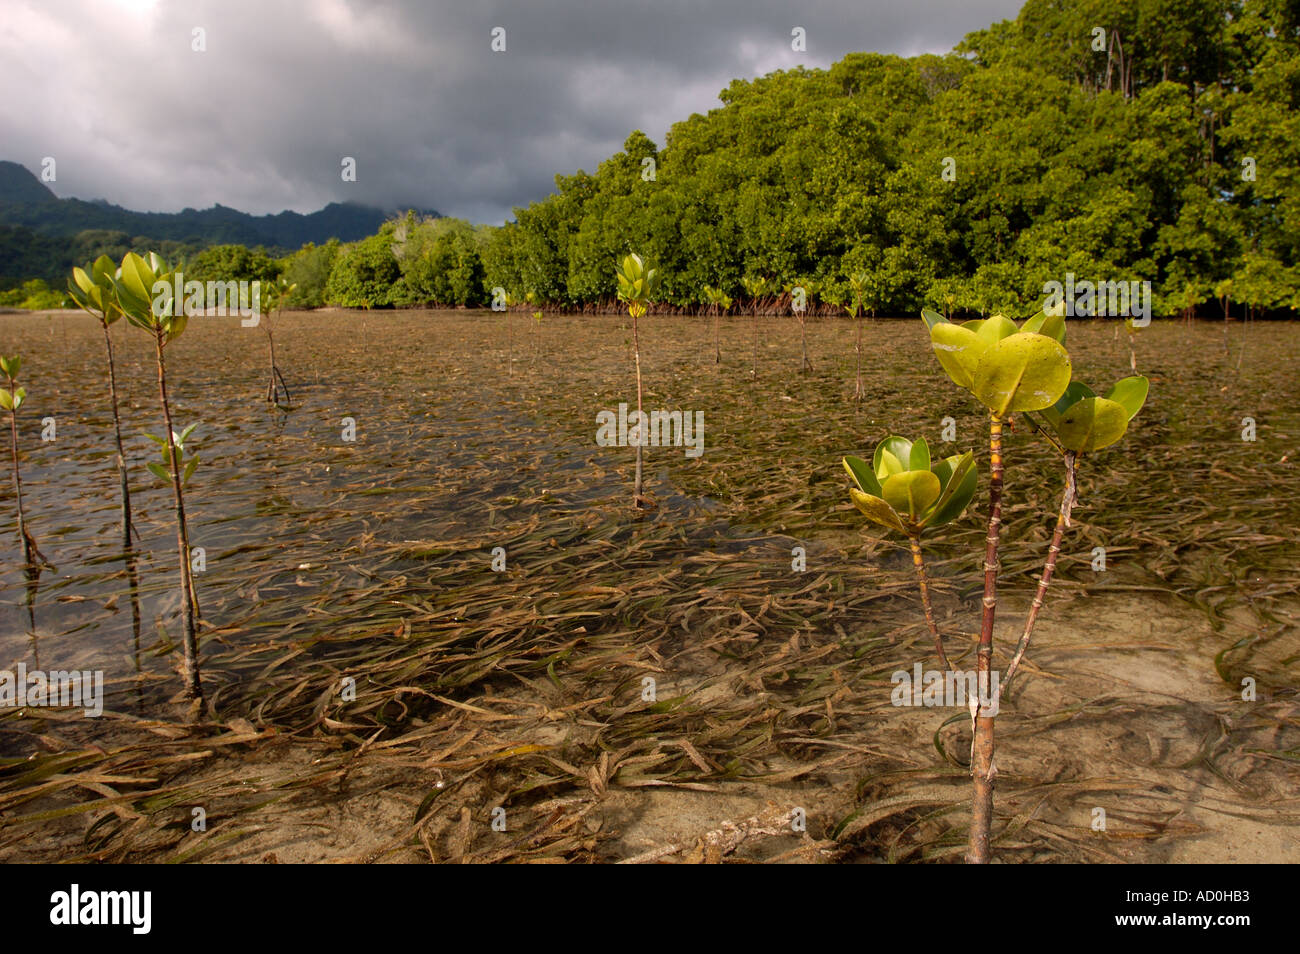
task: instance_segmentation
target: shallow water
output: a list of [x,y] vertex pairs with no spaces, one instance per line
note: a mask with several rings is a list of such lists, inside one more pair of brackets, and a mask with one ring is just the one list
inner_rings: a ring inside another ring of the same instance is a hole
[[[177,599],[170,493],[142,467],[160,425],[151,342],[134,328],[114,329],[139,531],[140,623],[136,634],[121,554],[102,334],[87,316],[0,316],[0,352],[22,354],[29,402],[20,416],[25,497],[32,532],[59,571],[43,573],[29,608],[12,523],[0,535],[0,663],[106,669],[112,688],[104,721],[32,710],[0,712],[1,795],[28,810],[0,827],[0,849],[53,858],[187,858],[207,848],[172,817],[188,798],[242,820],[239,839],[212,857],[251,858],[271,847],[301,861],[390,850],[417,812],[439,857],[469,857],[463,820],[494,799],[541,822],[581,805],[604,818],[600,838],[576,838],[561,825],[530,849],[479,838],[474,857],[625,857],[640,851],[631,817],[660,818],[652,838],[681,838],[664,819],[692,817],[700,829],[797,793],[822,832],[853,831],[835,850],[873,858],[958,858],[966,794],[961,715],[893,708],[889,673],[930,657],[905,547],[869,531],[848,501],[840,456],[865,453],[891,431],[925,438],[947,454],[973,448],[986,475],[985,423],[973,400],[945,380],[918,321],[863,322],[865,402],[853,403],[855,327],[847,318],[809,322],[812,374],[799,374],[799,326],[793,318],[762,318],[756,378],[750,317],[722,321],[722,364],[715,364],[710,320],[650,316],[640,327],[647,408],[704,412],[705,454],[692,459],[678,446],[646,449],[646,486],[660,507],[640,516],[630,509],[633,450],[596,445],[596,414],[636,400],[629,321],[623,318],[453,312],[322,312],[277,319],[277,355],[294,397],[289,413],[266,407],[266,336],[231,319],[199,318],[167,354],[175,423],[199,422],[190,444],[204,459],[186,494],[192,542],[207,552],[200,576],[208,732],[229,731],[220,759],[176,727],[133,722],[124,712],[172,719]],[[999,812],[1040,811],[1032,827],[1001,839],[998,851],[1022,860],[1096,860],[1086,819],[1100,789],[1121,796],[1146,849],[1119,833],[1105,858],[1170,859],[1169,821],[1217,804],[1199,820],[1231,855],[1247,836],[1232,823],[1291,825],[1297,672],[1300,329],[1288,324],[1231,325],[1226,355],[1222,325],[1155,324],[1135,338],[1137,368],[1152,378],[1151,397],[1127,439],[1080,466],[1080,501],[1031,657],[1037,666],[1001,730]],[[1059,464],[1022,425],[1009,434],[998,664],[1003,666],[1047,540],[1061,486]],[[927,546],[941,626],[957,651],[978,620],[984,494]],[[1100,388],[1129,372],[1129,342],[1111,323],[1071,322],[1068,341],[1078,378]],[[81,801],[70,759],[118,778],[140,820],[119,827],[112,809]],[[333,832],[342,811],[356,830],[325,845],[301,834],[304,817]],[[253,793],[292,792],[283,817],[252,812]],[[1291,858],[1292,847],[1254,834],[1261,859]],[[368,783],[346,792],[331,786],[365,763]],[[1258,681],[1260,703],[1242,706],[1242,677]],[[875,828],[841,827],[881,803]],[[339,701],[340,677],[357,677],[357,700]],[[703,797],[696,818],[669,792]],[[41,418],[56,418],[57,441],[41,443]],[[659,682],[657,703],[641,695],[647,673]],[[940,441],[945,416],[954,419],[956,442]],[[791,568],[794,547],[806,550],[806,573]],[[356,420],[356,442],[342,440],[343,418]],[[276,747],[292,736],[312,754]],[[0,513],[13,512],[6,479]]]
[[[177,427],[199,423],[190,443],[204,461],[187,491],[192,546],[205,548],[207,567],[197,578],[204,615],[229,646],[294,623],[293,632],[365,622],[332,604],[365,583],[367,547],[482,538],[478,552],[447,552],[442,560],[489,563],[494,529],[528,517],[564,530],[583,508],[617,501],[629,491],[631,450],[595,447],[595,414],[635,398],[625,318],[501,316],[490,312],[330,313],[283,315],[275,321],[278,355],[293,392],[293,411],[273,411],[261,400],[266,374],[266,336],[232,318],[200,318],[168,352],[170,393]],[[1257,606],[1295,591],[1297,552],[1289,528],[1300,523],[1297,403],[1300,329],[1286,324],[1233,325],[1226,359],[1220,325],[1157,324],[1137,337],[1138,367],[1153,378],[1151,400],[1125,442],[1082,470],[1079,538],[1061,571],[1085,579],[1092,544],[1108,548],[1108,581],[1167,586],[1211,608],[1227,600]],[[758,380],[750,381],[750,319],[724,319],[724,364],[715,367],[708,319],[648,318],[642,329],[647,408],[704,411],[707,452],[693,461],[679,448],[648,448],[647,483],[665,505],[659,514],[691,533],[786,534],[811,547],[860,532],[837,468],[840,453],[864,451],[892,429],[937,440],[942,416],[959,423],[958,448],[980,447],[982,425],[971,400],[942,379],[917,321],[868,322],[864,366],[869,396],[861,408],[846,400],[853,377],[852,323],[815,320],[808,329],[815,373],[798,375],[798,325],[793,319],[763,319]],[[119,557],[117,497],[101,332],[86,315],[0,316],[3,351],[22,353],[29,399],[20,418],[26,507],[31,528],[58,572],[42,576],[29,614],[14,532],[0,534],[0,662],[104,668],[112,679],[165,670],[160,632],[176,633],[175,552],[169,490],[143,468],[154,447],[140,433],[161,431],[150,340],[133,328],[113,328],[140,546],[141,634],[133,633],[125,568]],[[1019,538],[1041,536],[1040,517],[1022,488],[1041,490],[1050,509],[1056,493],[1051,462],[1023,431],[1010,439],[1007,566],[1017,568]],[[1069,328],[1077,375],[1099,385],[1128,371],[1127,342],[1108,324],[1075,322]],[[427,557],[383,562],[385,575],[416,571]],[[968,517],[954,532],[957,543],[976,540],[979,522]],[[57,423],[57,440],[41,443],[42,418]],[[1245,416],[1255,418],[1256,442],[1241,440]],[[343,418],[356,420],[356,442],[342,440]],[[12,492],[6,479],[0,509],[12,514]],[[434,601],[414,575],[409,594]],[[474,574],[485,589],[494,577]]]

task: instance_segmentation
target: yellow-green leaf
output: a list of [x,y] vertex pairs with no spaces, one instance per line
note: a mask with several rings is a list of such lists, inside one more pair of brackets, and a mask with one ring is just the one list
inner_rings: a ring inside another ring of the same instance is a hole
[[884,501],[900,514],[907,514],[911,522],[916,522],[922,514],[932,506],[940,496],[941,490],[939,477],[927,469],[926,471],[907,471],[889,476],[881,483]]
[[1066,449],[1078,452],[1094,451],[1113,444],[1122,438],[1127,429],[1129,417],[1124,407],[1116,402],[1105,398],[1089,397],[1078,401],[1064,412],[1056,429],[1059,440]]
[[850,495],[855,506],[872,521],[879,525],[905,533],[906,529],[898,515],[889,505],[886,501],[876,496],[867,494],[854,488],[850,488]]
[[998,418],[1013,412],[1041,410],[1054,404],[1070,384],[1071,364],[1068,353],[1057,341],[1044,335],[1029,333],[1016,333],[1000,340],[984,353],[975,370],[973,392]]

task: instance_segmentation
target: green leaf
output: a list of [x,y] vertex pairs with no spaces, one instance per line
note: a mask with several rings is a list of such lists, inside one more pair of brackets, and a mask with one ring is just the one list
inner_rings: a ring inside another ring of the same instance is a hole
[[5,410],[10,411],[14,410],[14,402],[12,394],[6,389],[0,389],[0,406]]
[[164,439],[150,433],[143,432],[143,436],[153,441],[162,447],[166,447],[167,441]]
[[1016,334],[1018,330],[1014,322],[999,314],[986,319],[976,333],[978,338],[984,343],[985,347],[989,347],[1010,336]]
[[120,277],[114,279],[114,289],[119,307],[132,323],[150,330],[154,324],[150,290],[155,279],[143,258],[131,251],[124,257],[119,271]]
[[183,445],[185,441],[198,425],[197,421],[184,429],[181,433],[176,443]]
[[912,444],[910,455],[907,462],[909,470],[920,470],[927,471],[931,469],[931,460],[928,445],[924,438],[920,438]]
[[930,332],[932,347],[939,362],[951,379],[960,386],[970,390],[973,386],[974,374],[980,358],[986,346],[970,328],[946,322],[931,327]]
[[933,329],[936,325],[948,323],[948,320],[942,315],[930,309],[922,308],[922,318],[928,329]]
[[24,387],[20,386],[14,390],[12,397],[14,411],[19,410],[25,400],[27,392]]
[[870,465],[864,460],[856,456],[848,455],[843,458],[842,462],[845,469],[851,477],[859,490],[872,495],[879,496],[881,491],[879,483]]
[[171,479],[169,473],[162,465],[155,462],[148,462],[146,465],[148,470],[161,480],[168,481]]
[[[187,326],[188,316],[183,312],[169,317],[166,326],[167,342],[169,343],[176,338],[180,336]],[[167,308],[170,310],[171,302],[168,302]]]
[[879,497],[867,494],[854,488],[850,488],[850,495],[855,506],[872,521],[882,526],[906,533],[906,529],[898,515],[888,503]]
[[1016,333],[1000,340],[983,354],[975,371],[973,392],[998,418],[1013,412],[1039,410],[1053,405],[1061,396],[1070,383],[1071,363],[1067,351],[1052,338],[1034,333]]
[[1127,414],[1128,420],[1132,419],[1143,407],[1148,396],[1149,382],[1145,376],[1138,375],[1124,378],[1119,381],[1106,393],[1105,398],[1121,405]]
[[932,469],[943,487],[943,491],[924,521],[926,527],[940,526],[952,521],[962,514],[973,498],[977,489],[978,473],[972,453],[968,452],[962,455],[950,457],[936,463]]
[[1053,429],[1058,428],[1061,417],[1070,406],[1085,398],[1096,396],[1093,392],[1085,383],[1072,381],[1060,398],[1052,407],[1042,409],[1041,413]]
[[1062,315],[1048,315],[1042,312],[1026,320],[1021,327],[1021,332],[1028,333],[1039,333],[1053,338],[1060,344],[1064,345],[1066,330],[1065,321]]
[[1129,417],[1123,405],[1105,398],[1089,397],[1077,402],[1065,411],[1056,429],[1059,440],[1066,449],[1078,452],[1094,451],[1113,444],[1122,438],[1127,429]]
[[73,278],[77,287],[83,294],[89,294],[96,287],[96,283],[86,271],[79,267],[73,267]]
[[900,436],[893,435],[886,438],[879,443],[873,456],[873,469],[878,479],[882,480],[887,476],[907,470],[906,462],[910,458],[912,442]]
[[930,471],[910,470],[887,477],[882,483],[882,494],[885,501],[899,514],[907,513],[911,523],[916,523],[922,514],[930,508],[940,496],[941,490],[939,477]]
[[199,455],[195,453],[186,463],[182,476],[182,486],[186,485],[193,474],[200,460]]
[[103,288],[110,288],[118,267],[108,255],[103,254],[92,263],[90,271],[95,284]]

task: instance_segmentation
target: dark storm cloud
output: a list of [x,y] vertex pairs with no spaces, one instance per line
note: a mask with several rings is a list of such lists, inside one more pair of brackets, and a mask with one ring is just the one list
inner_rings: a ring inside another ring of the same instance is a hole
[[[255,212],[315,209],[331,200],[352,200],[389,207],[417,205],[479,221],[500,222],[512,208],[550,193],[555,174],[593,168],[638,127],[661,145],[670,123],[719,105],[715,96],[733,79],[800,65],[824,68],[850,51],[945,52],[967,32],[1016,14],[1020,0],[725,0],[708,4],[651,0],[437,3],[322,0],[282,3],[211,0],[176,4],[155,0],[7,0],[0,38],[0,155],[37,171],[44,156],[57,160],[56,194],[102,198],[133,208],[167,211],[221,204]],[[345,155],[357,159],[357,183],[343,183],[339,164]],[[807,29],[807,53],[791,51],[791,28]],[[506,29],[506,52],[490,51],[492,28]],[[193,51],[194,29],[203,29],[206,52]]]

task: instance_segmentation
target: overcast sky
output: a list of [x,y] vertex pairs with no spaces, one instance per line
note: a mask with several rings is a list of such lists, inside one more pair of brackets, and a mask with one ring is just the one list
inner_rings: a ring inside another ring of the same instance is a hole
[[[823,69],[849,52],[865,50],[902,54],[948,51],[967,32],[1016,15],[1020,0],[446,0],[2,0],[0,45],[0,155],[39,173],[44,156],[55,157],[57,179],[48,185],[61,197],[102,198],[134,210],[173,211],[221,204],[250,212],[313,211],[331,201],[355,201],[391,208],[414,206],[499,225],[513,208],[549,194],[555,173],[592,170],[639,127],[661,146],[671,123],[718,106],[717,95],[734,77],[749,78],[800,64]],[[340,175],[343,156],[356,158],[357,182],[344,183]],[[806,29],[807,52],[791,50],[791,29]],[[494,27],[505,29],[505,52],[491,51]],[[207,50],[195,51],[197,28]]]

